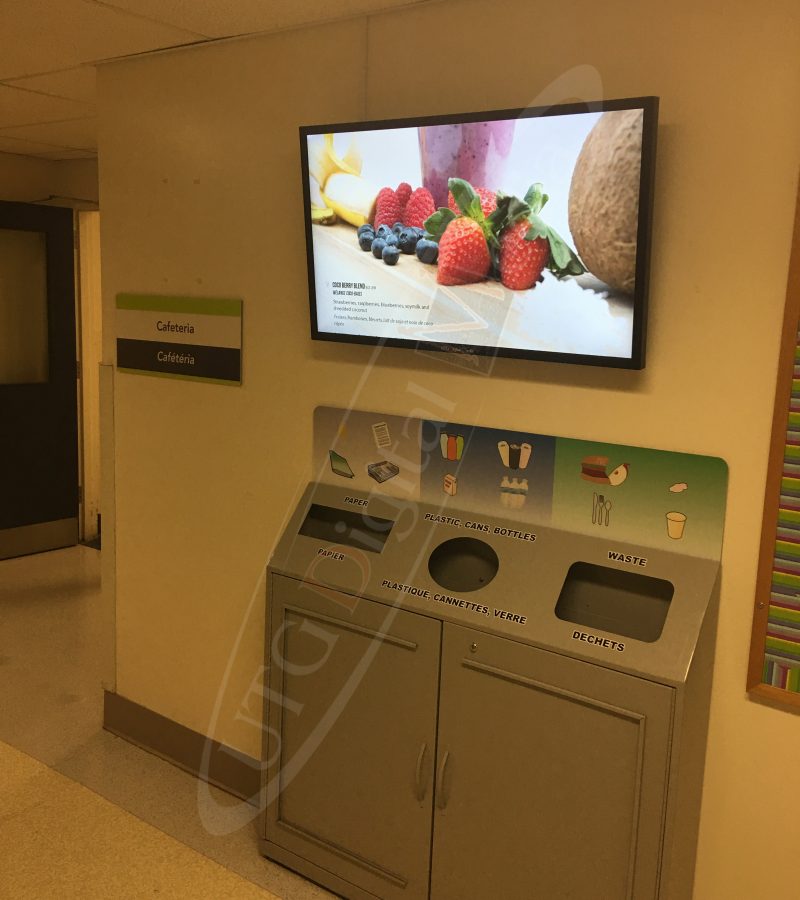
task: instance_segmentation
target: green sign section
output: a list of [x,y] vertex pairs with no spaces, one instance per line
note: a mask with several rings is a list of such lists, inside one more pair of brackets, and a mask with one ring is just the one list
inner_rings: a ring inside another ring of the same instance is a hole
[[242,310],[242,301],[235,299],[203,298],[188,298],[172,296],[140,295],[135,294],[121,293],[117,295],[116,305],[117,309],[148,311],[230,316],[241,318]]
[[225,384],[241,384],[242,300],[226,298],[202,298],[121,293],[116,299],[117,368],[122,372]]

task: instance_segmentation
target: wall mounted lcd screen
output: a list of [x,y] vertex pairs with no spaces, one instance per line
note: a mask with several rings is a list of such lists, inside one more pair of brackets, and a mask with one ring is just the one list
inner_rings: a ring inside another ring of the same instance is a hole
[[636,369],[644,367],[646,310],[658,98],[641,98],[413,119],[314,126],[300,129],[313,339],[538,359]]

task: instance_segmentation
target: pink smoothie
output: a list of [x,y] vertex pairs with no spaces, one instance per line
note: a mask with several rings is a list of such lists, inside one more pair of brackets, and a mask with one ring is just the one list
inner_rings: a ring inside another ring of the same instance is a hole
[[474,188],[483,187],[495,191],[504,187],[502,182],[506,161],[513,143],[515,120],[495,121],[418,127],[423,183],[431,192],[437,207],[448,205],[448,178],[455,177],[466,179]]

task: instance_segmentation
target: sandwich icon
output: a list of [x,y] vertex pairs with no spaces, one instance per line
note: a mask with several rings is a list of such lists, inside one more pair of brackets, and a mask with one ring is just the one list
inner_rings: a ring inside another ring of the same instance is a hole
[[629,463],[622,463],[611,471],[607,472],[609,460],[606,456],[587,456],[581,460],[581,478],[589,482],[614,486],[622,484],[628,477]]

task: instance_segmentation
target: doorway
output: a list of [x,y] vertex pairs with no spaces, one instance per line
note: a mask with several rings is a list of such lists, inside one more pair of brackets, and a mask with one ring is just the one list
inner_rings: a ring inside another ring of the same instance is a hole
[[76,544],[79,534],[79,488],[73,210],[69,209],[0,201],[0,559]]

